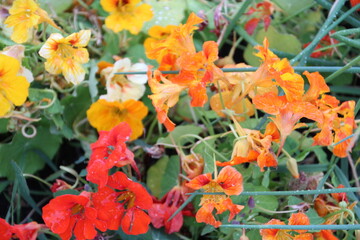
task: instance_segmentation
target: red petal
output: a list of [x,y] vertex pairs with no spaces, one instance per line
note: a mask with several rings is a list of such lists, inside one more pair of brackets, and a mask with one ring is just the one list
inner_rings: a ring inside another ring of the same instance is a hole
[[259,22],[259,19],[257,18],[252,18],[254,19],[250,19],[245,25],[245,29],[248,34],[251,35],[253,34]]
[[127,234],[134,235],[143,234],[147,232],[149,228],[150,221],[150,217],[143,211],[135,208],[130,209],[132,210],[127,211],[122,220],[121,225],[123,231]]

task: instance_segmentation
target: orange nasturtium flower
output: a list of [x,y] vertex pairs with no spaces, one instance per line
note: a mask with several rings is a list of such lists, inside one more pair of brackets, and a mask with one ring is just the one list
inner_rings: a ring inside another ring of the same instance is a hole
[[75,195],[67,194],[59,196],[51,200],[42,210],[43,214],[42,215],[44,221],[47,227],[49,227],[51,231],[59,235],[62,240],[69,240],[74,232],[76,239],[82,240],[89,239],[94,239],[97,233],[96,228],[102,231],[106,231],[107,227],[106,223],[98,218],[99,211],[92,206],[91,197],[92,193],[83,191],[80,195]]
[[85,76],[85,71],[82,64],[89,62],[89,54],[86,48],[85,48],[90,40],[91,32],[90,30],[82,30],[72,34],[64,38],[61,34],[57,33],[52,33],[45,43],[41,48],[39,52],[39,55],[46,59],[45,68],[49,73],[54,74],[63,74],[67,82],[70,82],[74,84],[78,84],[84,80]]
[[[145,52],[148,58],[152,59],[151,54],[150,54],[157,46],[160,42],[160,41],[165,39],[169,37],[171,33],[176,27],[175,25],[168,25],[165,27],[156,25],[152,27],[151,27],[148,32],[149,37],[145,39],[144,44]],[[160,58],[156,60],[161,63],[161,56],[159,56]]]
[[143,26],[144,22],[149,21],[153,17],[153,13],[151,9],[151,5],[142,3],[140,4],[141,0],[101,0],[100,3],[104,10],[111,14],[105,20],[105,26],[115,32],[119,32],[123,30],[129,30],[131,34],[138,34]]
[[[264,171],[264,167],[277,167],[278,164],[277,159],[271,147],[272,141],[277,141],[277,134],[269,134],[266,130],[263,135],[260,131],[248,129],[242,129],[240,139],[235,142],[234,149],[232,155],[231,160],[227,162],[216,161],[216,166],[231,166],[243,163],[256,161],[261,171]],[[268,124],[267,129],[272,125],[273,124]]]
[[[322,123],[318,123],[318,125],[321,129],[321,132],[314,136],[314,145],[318,145],[327,146],[333,143],[337,143],[344,139],[352,134],[354,129],[356,126],[354,119],[355,101],[349,101],[343,102],[340,106],[338,101],[335,97],[324,95],[321,99],[317,101],[317,104],[324,114],[324,120]],[[342,158],[347,156],[352,147],[351,143],[351,139],[347,139],[347,140],[335,145],[333,149],[333,153],[337,156]]]
[[201,207],[196,214],[196,222],[203,222],[211,225],[217,228],[221,225],[221,222],[216,220],[212,213],[214,209],[218,210],[216,214],[220,214],[229,209],[230,213],[228,221],[231,221],[244,207],[244,206],[233,204],[232,200],[229,197],[229,195],[239,195],[243,190],[242,176],[234,167],[227,166],[222,169],[219,174],[217,178],[212,179],[211,173],[203,174],[196,177],[186,184],[186,186],[196,190],[200,189],[204,189],[204,192],[208,193],[210,192],[225,193],[222,195],[203,195],[200,204]]
[[194,25],[202,22],[203,20],[192,13],[185,24],[179,26],[173,29],[169,36],[165,39],[159,41],[149,54],[151,58],[160,61],[160,68],[163,68],[163,59],[170,60],[164,62],[167,64],[175,64],[168,67],[180,70],[179,74],[174,76],[161,76],[159,72],[155,72],[153,76],[149,75],[149,84],[153,94],[149,96],[152,100],[154,106],[157,112],[159,121],[165,125],[168,131],[173,131],[174,125],[167,116],[168,109],[177,103],[179,95],[182,90],[188,89],[191,97],[191,106],[203,106],[207,101],[206,86],[213,82],[214,78],[222,76],[222,72],[219,68],[215,66],[214,61],[218,59],[218,47],[216,43],[212,41],[208,41],[203,44],[203,50],[197,53],[192,38],[193,31],[198,28]]
[[[311,233],[307,233],[306,234],[307,230],[297,230],[277,229],[261,229],[260,232],[261,237],[262,235],[262,240],[313,240],[313,237]],[[310,221],[308,217],[303,213],[293,213],[289,219],[289,221],[288,225],[309,225]],[[277,219],[272,219],[267,223],[264,225],[285,225],[285,223]],[[292,235],[291,232],[295,232],[299,234],[296,235]]]
[[[351,211],[352,211],[355,206],[356,206],[357,202],[354,202],[350,204],[347,198],[346,193],[331,193],[331,199],[328,195],[322,194],[317,197],[314,202],[314,207],[320,217],[325,217],[326,220],[324,224],[334,224],[337,220],[341,218],[345,219],[349,217],[350,216],[348,211],[342,212],[341,210],[345,208]],[[344,188],[344,186],[340,184],[337,188]]]
[[[99,191],[93,195],[94,205],[99,212],[98,213],[99,219],[101,219],[107,223],[108,229],[113,230],[118,230],[120,226],[126,234],[136,235],[145,233],[148,231],[150,222],[151,221],[149,215],[143,211],[145,210],[149,210],[153,203],[151,196],[141,184],[130,180],[123,172],[117,172],[110,177],[107,186],[99,189]],[[119,190],[118,192],[114,190]]]
[[340,240],[335,236],[334,236],[331,230],[322,230],[319,232],[313,233],[314,239],[315,240]]
[[154,70],[153,74],[149,71],[148,75],[149,77],[148,83],[150,87],[153,94],[148,96],[152,101],[153,106],[154,106],[157,113],[157,117],[160,123],[164,124],[167,130],[171,131],[175,128],[175,124],[169,119],[168,115],[168,109],[172,107],[178,102],[179,98],[181,92],[186,89],[186,86],[183,86],[173,83],[162,75],[159,70]]
[[40,8],[37,3],[33,0],[15,0],[12,6],[9,11],[10,15],[4,22],[8,27],[13,27],[13,32],[11,38],[14,42],[19,43],[23,43],[29,40],[33,34],[33,29],[38,27],[37,26],[42,23],[45,22],[49,24],[58,29],[59,28],[48,15],[47,12]]
[[297,122],[302,118],[307,118],[313,120],[317,122],[322,123],[323,119],[323,115],[321,111],[314,105],[309,102],[303,101],[294,101],[288,102],[285,96],[276,96],[273,92],[269,92],[265,94],[260,96],[256,96],[253,100],[253,102],[257,108],[276,116],[271,118],[274,123],[279,130],[281,135],[279,153],[286,139],[291,133],[294,130],[305,125],[306,124]]
[[13,57],[8,56],[0,53],[0,117],[2,117],[9,113],[13,109],[14,105],[18,106],[22,105],[25,101],[28,95],[28,89],[30,84],[29,83],[24,76],[19,76],[19,72],[21,66],[19,61]]
[[116,101],[112,102],[109,102],[104,99],[100,99],[92,104],[87,111],[87,116],[90,124],[99,131],[109,131],[121,122],[125,122],[129,124],[131,128],[132,133],[129,140],[134,140],[138,138],[143,132],[143,128],[142,119],[146,116],[148,112],[148,108],[140,101],[130,99],[124,102],[120,102]]

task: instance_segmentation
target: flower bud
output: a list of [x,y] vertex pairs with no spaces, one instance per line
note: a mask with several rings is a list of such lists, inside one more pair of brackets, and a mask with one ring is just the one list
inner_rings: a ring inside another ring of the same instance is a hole
[[296,159],[292,158],[288,158],[286,164],[287,168],[290,172],[294,178],[299,178],[298,166],[297,163]]
[[191,155],[187,155],[182,158],[182,167],[183,169],[186,173],[189,178],[192,179],[197,176],[201,174],[202,174],[204,167],[204,159],[198,154],[189,154]]

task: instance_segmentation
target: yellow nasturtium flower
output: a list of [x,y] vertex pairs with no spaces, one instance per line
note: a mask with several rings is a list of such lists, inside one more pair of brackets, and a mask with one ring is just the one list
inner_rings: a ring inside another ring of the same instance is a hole
[[22,105],[25,101],[28,95],[28,89],[30,84],[24,76],[20,76],[18,75],[20,68],[20,62],[16,58],[12,57],[2,54],[0,54],[0,117],[4,116],[13,109],[14,105],[18,106]]
[[54,74],[63,74],[67,82],[70,82],[74,84],[78,84],[85,79],[85,71],[81,64],[87,63],[89,60],[89,54],[86,47],[90,39],[91,31],[89,30],[81,30],[80,32],[72,34],[64,38],[61,34],[57,33],[52,33],[48,39],[39,51],[39,55],[43,57],[47,60],[45,63],[45,68],[49,73]]
[[133,99],[130,99],[123,102],[117,101],[110,102],[104,99],[100,99],[94,103],[93,103],[87,111],[87,117],[90,124],[99,131],[109,131],[121,122],[125,122],[129,124],[131,128],[132,133],[129,140],[134,140],[141,136],[143,132],[144,127],[142,123],[142,119],[145,118],[148,113],[148,109],[141,101],[137,101]]
[[143,26],[144,22],[149,21],[153,17],[153,13],[151,10],[151,5],[147,4],[140,4],[141,0],[101,0],[100,3],[104,10],[111,14],[105,19],[105,26],[115,32],[119,32],[123,30],[129,30],[131,34],[138,34]]
[[49,24],[58,29],[60,29],[53,21],[48,15],[47,12],[40,8],[38,4],[33,0],[15,0],[12,6],[9,11],[10,15],[4,22],[7,26],[13,28],[13,32],[11,38],[14,42],[19,43],[23,43],[28,41],[31,37],[33,33],[34,28],[37,28],[38,25],[44,22]]

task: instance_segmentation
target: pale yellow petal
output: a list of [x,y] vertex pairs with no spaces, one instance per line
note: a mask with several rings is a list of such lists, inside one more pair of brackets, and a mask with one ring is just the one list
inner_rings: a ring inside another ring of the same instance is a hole
[[76,85],[83,81],[85,77],[85,71],[82,66],[78,63],[69,58],[64,61],[62,67],[62,72],[64,76],[67,81],[72,83]]
[[79,47],[83,47],[87,46],[88,43],[90,39],[91,35],[91,30],[82,30],[80,31],[72,34],[67,37],[66,36],[66,41],[70,43],[72,46]]
[[52,33],[45,43],[41,48],[39,52],[39,55],[44,58],[47,59],[53,56],[54,56],[55,53],[58,47],[59,43],[60,40],[64,38],[63,37],[61,34],[57,33]]
[[76,61],[82,64],[85,63],[87,63],[89,60],[89,54],[87,50],[88,49],[82,48],[78,48],[80,49],[74,49],[74,54],[73,56],[75,61]]
[[62,72],[62,68],[64,61],[60,56],[54,55],[54,56],[49,58],[45,63],[45,68],[49,73],[54,74],[60,74]]

